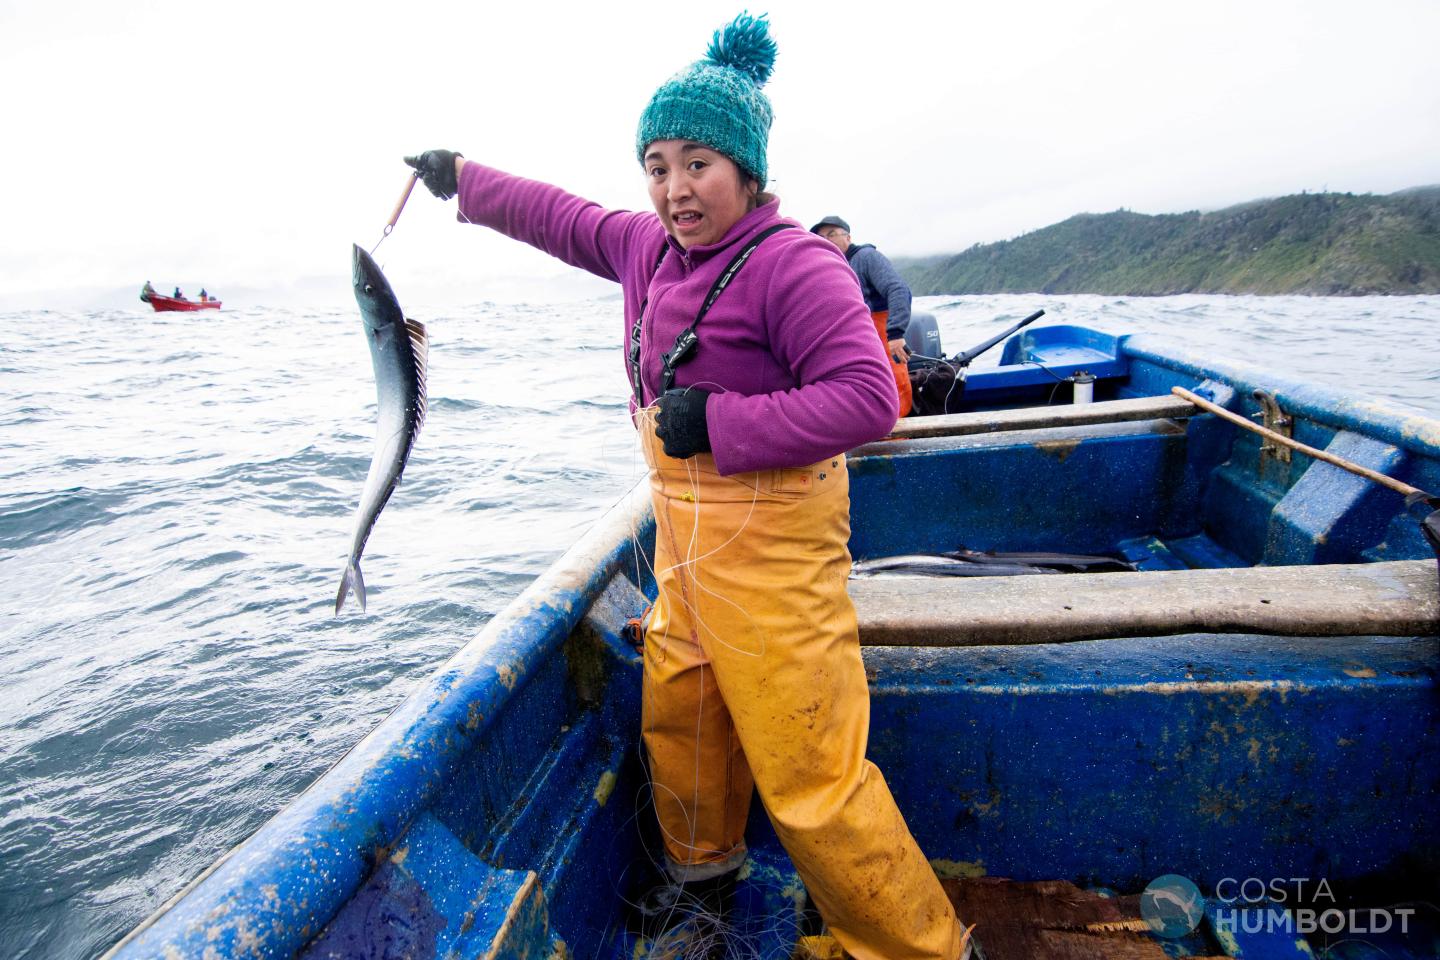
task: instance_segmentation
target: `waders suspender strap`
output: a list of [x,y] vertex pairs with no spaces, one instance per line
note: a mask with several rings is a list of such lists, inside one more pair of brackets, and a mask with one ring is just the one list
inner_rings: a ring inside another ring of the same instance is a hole
[[[676,338],[670,351],[662,355],[662,382],[657,395],[662,395],[673,386],[676,368],[692,358],[698,345],[697,328],[716,300],[760,244],[771,235],[793,224],[782,223],[771,226],[754,237],[737,253],[714,283],[695,318]],[[644,406],[640,364],[641,335],[645,311],[648,304],[648,297],[642,303],[640,311],[632,328],[628,355],[631,383],[637,407]],[[663,261],[668,244],[657,261],[656,270]]]
[[[643,407],[640,362],[642,324],[648,304],[648,294],[642,301],[637,318],[632,326],[627,354],[627,367],[633,395],[637,408]],[[668,240],[663,243],[652,274],[652,279],[662,265],[669,248]]]

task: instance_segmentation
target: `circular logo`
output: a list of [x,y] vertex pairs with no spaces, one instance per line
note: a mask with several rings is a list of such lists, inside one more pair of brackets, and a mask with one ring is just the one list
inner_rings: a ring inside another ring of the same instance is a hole
[[1155,879],[1145,889],[1140,898],[1140,909],[1142,917],[1157,935],[1170,939],[1183,937],[1195,929],[1203,915],[1205,903],[1197,886],[1190,880],[1180,875],[1168,874]]

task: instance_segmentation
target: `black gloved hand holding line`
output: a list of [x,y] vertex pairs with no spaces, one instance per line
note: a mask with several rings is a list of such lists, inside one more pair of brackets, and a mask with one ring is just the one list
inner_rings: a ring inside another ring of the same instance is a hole
[[658,410],[655,435],[663,441],[663,450],[666,455],[678,459],[686,459],[698,453],[711,451],[706,414],[706,407],[710,394],[692,387],[671,389],[656,400]]
[[450,200],[458,191],[457,166],[456,160],[464,155],[454,151],[439,149],[426,151],[415,156],[403,157],[404,162],[414,168],[426,187],[433,195],[442,200]]

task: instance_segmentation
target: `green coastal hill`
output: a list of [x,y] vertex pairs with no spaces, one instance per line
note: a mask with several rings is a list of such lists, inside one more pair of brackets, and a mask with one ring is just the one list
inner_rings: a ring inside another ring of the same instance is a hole
[[962,253],[921,258],[896,258],[895,264],[917,295],[1041,292],[1054,294],[1163,295],[1186,293],[1351,295],[1440,293],[1440,184],[1383,195],[1308,193],[1255,201],[1212,212],[1147,215],[1124,210],[1103,214],[1083,214],[1007,241],[973,246]]

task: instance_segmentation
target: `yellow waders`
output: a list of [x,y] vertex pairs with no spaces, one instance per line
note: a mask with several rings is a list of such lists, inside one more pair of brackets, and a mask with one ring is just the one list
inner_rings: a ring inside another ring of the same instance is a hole
[[878,768],[865,759],[869,716],[868,688],[860,653],[855,612],[846,590],[850,565],[848,476],[843,455],[802,469],[768,470],[722,478],[708,453],[680,461],[664,455],[650,408],[638,414],[657,521],[655,564],[659,593],[646,637],[642,720],[655,801],[672,875],[678,880],[702,879],[739,866],[745,855],[743,836],[753,784],[779,836],[834,937],[856,960],[954,960],[961,954],[961,926],[933,871],[907,828]]

